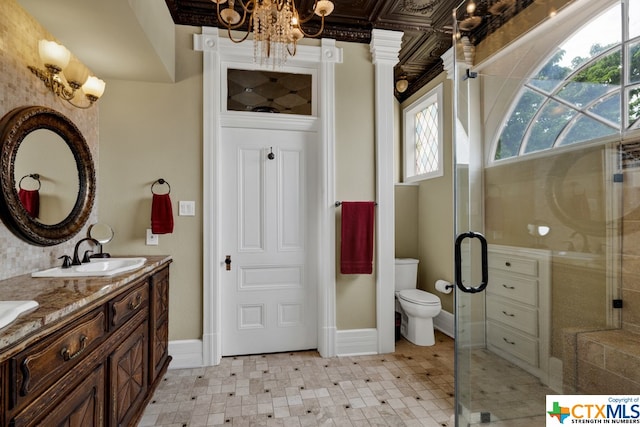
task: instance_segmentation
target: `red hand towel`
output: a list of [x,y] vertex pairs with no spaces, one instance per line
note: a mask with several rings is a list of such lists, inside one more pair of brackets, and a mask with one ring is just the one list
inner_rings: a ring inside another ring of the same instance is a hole
[[372,269],[374,225],[374,214],[375,202],[342,202],[341,257],[341,274],[372,274]]
[[153,234],[165,234],[172,233],[174,225],[173,218],[171,200],[169,194],[155,194],[154,192],[152,201],[151,226]]
[[36,218],[39,216],[39,190],[27,190],[20,188],[18,194],[20,200],[23,206],[27,212],[31,217]]

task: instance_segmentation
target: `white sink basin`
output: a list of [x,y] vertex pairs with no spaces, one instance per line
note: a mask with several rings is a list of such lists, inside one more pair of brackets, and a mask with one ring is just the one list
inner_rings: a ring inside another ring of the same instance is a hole
[[38,307],[38,302],[31,300],[27,301],[0,301],[0,329],[8,325],[14,321],[19,315],[34,308]]
[[52,278],[61,277],[97,277],[110,276],[134,270],[141,267],[146,261],[146,258],[140,257],[134,257],[132,258],[115,258],[93,259],[88,263],[68,268],[57,267],[37,272],[32,273],[32,277],[48,277]]

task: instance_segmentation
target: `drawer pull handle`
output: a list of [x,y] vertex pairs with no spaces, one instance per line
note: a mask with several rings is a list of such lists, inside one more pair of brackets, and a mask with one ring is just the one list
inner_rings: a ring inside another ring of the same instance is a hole
[[86,348],[88,337],[84,335],[82,335],[79,340],[80,344],[78,351],[74,353],[71,353],[69,349],[65,347],[61,350],[61,354],[63,358],[64,361],[68,361],[73,359],[77,357],[81,354],[83,353]]
[[134,310],[138,309],[141,306],[142,302],[142,296],[139,294],[137,294],[135,299],[135,303],[134,301],[129,301],[128,306],[129,309],[133,311]]
[[510,267],[511,265],[511,263],[507,261],[506,263],[505,261],[505,266]]
[[511,345],[515,345],[516,343],[507,339],[508,338],[503,337],[503,340],[507,343]]
[[515,288],[515,286],[509,286],[505,284],[502,284],[502,286],[506,289],[514,290]]
[[507,312],[503,310],[502,312],[505,316],[514,317],[515,317],[515,314],[507,313]]

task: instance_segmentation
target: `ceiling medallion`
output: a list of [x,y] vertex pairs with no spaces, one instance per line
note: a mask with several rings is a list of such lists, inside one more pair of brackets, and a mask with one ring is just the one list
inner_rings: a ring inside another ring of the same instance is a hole
[[403,12],[414,13],[418,13],[424,15],[431,14],[435,7],[438,2],[437,0],[430,0],[425,4],[421,5],[417,5],[415,1],[411,0],[404,0],[400,7],[400,11]]

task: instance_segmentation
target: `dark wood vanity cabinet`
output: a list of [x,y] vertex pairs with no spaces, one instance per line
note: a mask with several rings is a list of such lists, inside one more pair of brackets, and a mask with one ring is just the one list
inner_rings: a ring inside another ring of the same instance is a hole
[[13,427],[34,426],[111,426],[116,427],[135,426],[170,361],[168,353],[168,306],[169,264],[127,286],[88,312],[77,316],[72,315],[57,329],[36,339],[20,352],[6,360],[0,367],[0,401],[2,405],[1,425]]
[[150,383],[159,379],[160,374],[167,364],[168,352],[169,289],[169,269],[164,269],[153,275],[150,279],[150,292],[151,296],[150,317],[150,332],[153,336],[150,348],[150,367],[149,371],[150,375],[149,379]]

